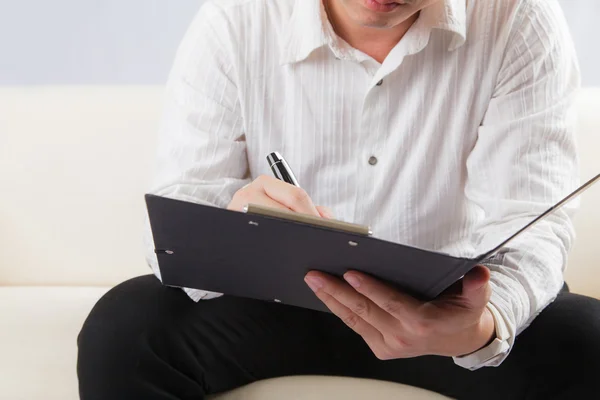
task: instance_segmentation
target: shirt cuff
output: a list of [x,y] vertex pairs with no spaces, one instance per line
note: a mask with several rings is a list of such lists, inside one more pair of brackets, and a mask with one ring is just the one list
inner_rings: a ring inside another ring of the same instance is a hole
[[510,342],[511,336],[507,323],[498,310],[493,304],[488,303],[487,307],[493,317],[495,325],[496,337],[489,345],[473,353],[459,357],[454,357],[455,364],[470,370],[476,370],[482,367],[491,366],[497,366],[501,364],[508,355],[511,346]]
[[182,288],[182,289],[193,301],[198,302],[202,300],[208,300],[220,297],[224,294],[219,293],[211,292],[210,292],[202,290],[186,288]]

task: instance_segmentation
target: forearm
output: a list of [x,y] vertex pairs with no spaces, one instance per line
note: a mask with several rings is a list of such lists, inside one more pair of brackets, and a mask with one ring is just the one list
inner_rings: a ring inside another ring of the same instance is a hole
[[[492,291],[488,307],[494,316],[496,335],[495,341],[480,351],[466,357],[455,358],[457,364],[472,370],[487,366],[499,366],[508,356],[517,336],[533,321],[535,317],[555,299],[563,284],[563,272],[567,260],[566,256],[573,237],[572,225],[568,216],[564,214],[552,220],[545,222],[512,243],[510,247],[502,249],[498,255],[488,260],[484,264],[491,272],[490,284]],[[498,231],[487,235],[496,239],[503,235]]]
[[493,291],[491,301],[500,311],[510,327],[511,333],[517,335],[525,329],[531,322],[558,294],[564,282],[563,274],[567,261],[567,254],[570,248],[574,234],[570,220],[564,220],[562,225],[555,221],[547,223],[516,242],[508,249],[488,261],[487,266],[492,271],[491,280]]

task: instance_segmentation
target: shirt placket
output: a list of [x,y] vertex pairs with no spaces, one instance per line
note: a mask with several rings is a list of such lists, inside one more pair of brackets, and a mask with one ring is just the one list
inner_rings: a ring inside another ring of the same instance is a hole
[[406,55],[417,53],[425,47],[428,39],[429,32],[418,32],[407,36],[405,40],[399,43],[388,56],[383,65],[378,64],[372,60],[368,61],[364,64],[367,72],[369,81],[362,112],[362,131],[358,169],[362,183],[356,206],[356,217],[360,217],[364,223],[368,223],[377,215],[378,201],[376,197],[377,189],[376,184],[382,180],[383,167],[391,162],[384,157],[391,157],[391,152],[385,150],[386,140],[389,134],[388,118],[389,108],[386,80],[403,62]]
[[387,105],[387,94],[384,86],[385,82],[382,78],[374,84],[373,80],[378,71],[376,67],[365,66],[368,73],[369,87],[365,95],[361,118],[361,141],[357,160],[359,173],[360,191],[356,206],[356,217],[363,219],[366,224],[376,211],[376,189],[375,185],[381,172],[381,164],[385,155],[385,141],[387,126],[387,119],[386,115],[389,111]]

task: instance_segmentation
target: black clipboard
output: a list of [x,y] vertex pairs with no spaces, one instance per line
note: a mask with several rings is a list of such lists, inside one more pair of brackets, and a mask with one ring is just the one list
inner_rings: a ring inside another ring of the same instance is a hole
[[145,197],[163,284],[168,286],[194,288],[236,296],[276,302],[323,311],[328,311],[304,282],[304,275],[311,270],[318,270],[340,277],[350,269],[364,272],[389,283],[401,290],[423,300],[434,299],[474,267],[490,257],[512,240],[580,194],[600,180],[600,174],[592,179],[493,249],[475,258],[460,258],[382,240],[362,234],[275,216],[237,212],[148,194]]

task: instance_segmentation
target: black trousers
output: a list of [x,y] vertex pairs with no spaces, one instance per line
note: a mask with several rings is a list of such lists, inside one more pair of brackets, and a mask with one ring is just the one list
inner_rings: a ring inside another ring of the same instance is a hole
[[81,400],[157,399],[202,399],[206,395],[226,391],[262,379],[294,375],[322,375],[362,377],[403,383],[428,389],[459,399],[572,399],[600,397],[600,301],[582,296],[564,292],[519,336],[509,358],[499,367],[469,371],[455,365],[451,358],[431,356],[391,361],[379,361],[360,338],[333,315],[272,303],[229,297],[194,303],[181,290],[164,287],[152,275],[128,281],[114,288],[97,303],[86,321],[78,338],[78,370]]

